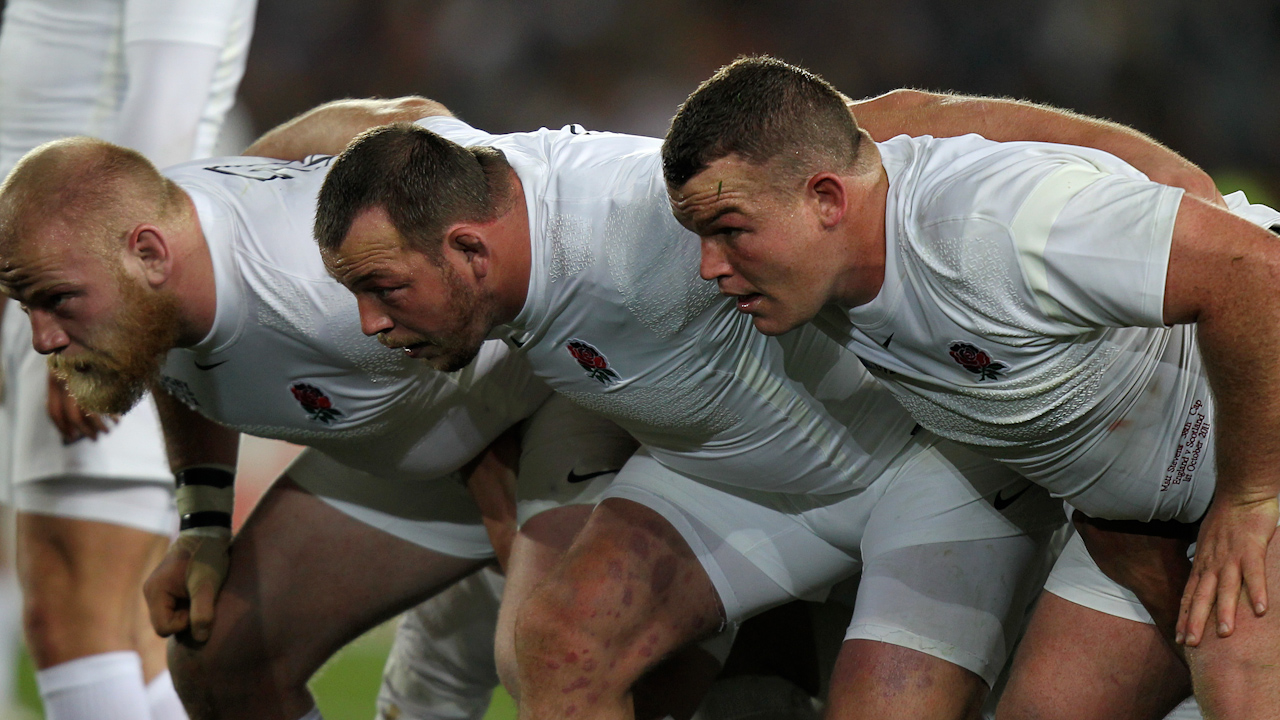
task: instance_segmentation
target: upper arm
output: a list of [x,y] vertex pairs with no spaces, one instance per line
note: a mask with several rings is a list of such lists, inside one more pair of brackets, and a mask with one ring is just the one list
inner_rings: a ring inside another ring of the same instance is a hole
[[397,122],[412,122],[425,117],[452,116],[448,109],[440,103],[420,97],[409,96],[390,100],[370,99],[349,99],[330,102],[308,111],[268,132],[245,150],[244,154],[249,156],[270,157],[287,160],[300,160],[312,154],[337,155],[359,134],[372,128]]
[[875,140],[882,141],[899,134],[950,137],[974,133],[995,141],[1035,141],[1090,147],[1113,154],[1138,169],[1154,181],[1182,188],[1199,197],[1221,204],[1221,197],[1212,179],[1201,169],[1152,138],[1126,126],[1060,109],[1017,100],[944,94],[912,90],[897,90],[878,97],[850,104],[850,109]]
[[1280,243],[1274,234],[1226,211],[1195,198],[1184,197],[1177,214],[1170,253],[1164,300],[1164,317],[1167,324],[1213,321],[1227,315],[1242,317],[1264,317],[1267,309],[1276,305],[1276,288],[1280,280]]

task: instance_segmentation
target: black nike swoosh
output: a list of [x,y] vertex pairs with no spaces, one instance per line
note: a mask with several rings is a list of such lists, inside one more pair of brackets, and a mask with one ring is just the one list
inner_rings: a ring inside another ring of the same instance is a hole
[[1006,498],[1001,496],[1003,491],[998,491],[993,501],[993,505],[996,510],[1000,511],[1008,507],[1013,503],[1021,496],[1030,489],[1031,485],[1029,482],[1018,492]]
[[204,371],[210,370],[230,361],[229,360],[220,361],[220,362],[204,365],[197,361],[193,363],[197,369]]
[[570,483],[579,483],[587,481],[596,477],[608,474],[616,474],[621,469],[611,469],[607,470],[580,475],[571,470],[568,476],[567,481]]
[[888,349],[889,345],[895,335],[891,333],[891,335],[887,337],[881,345],[884,349]]

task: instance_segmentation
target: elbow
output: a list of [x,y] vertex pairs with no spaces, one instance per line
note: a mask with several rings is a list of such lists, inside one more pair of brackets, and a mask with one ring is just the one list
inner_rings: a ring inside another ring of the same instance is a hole
[[875,100],[883,102],[885,107],[896,111],[912,111],[942,104],[947,96],[937,93],[908,88],[901,88],[886,93]]
[[383,124],[388,124],[396,122],[412,122],[426,117],[441,116],[452,117],[452,113],[442,104],[436,101],[417,96],[403,97],[379,101],[378,115]]

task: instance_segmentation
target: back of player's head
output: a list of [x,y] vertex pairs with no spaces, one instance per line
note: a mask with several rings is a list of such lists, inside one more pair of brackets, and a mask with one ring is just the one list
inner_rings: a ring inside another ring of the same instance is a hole
[[720,158],[735,154],[753,165],[764,165],[778,159],[778,169],[788,177],[803,178],[820,168],[838,172],[853,169],[862,135],[847,106],[847,99],[822,78],[810,72],[769,56],[741,57],[704,81],[676,112],[662,148],[664,177],[669,187],[678,188]]
[[72,236],[92,250],[108,253],[121,247],[118,243],[140,222],[158,222],[180,203],[181,192],[174,183],[163,177],[145,157],[136,151],[93,138],[75,137],[45,143],[23,157],[0,185],[0,252],[7,254],[40,237],[39,229],[58,223],[72,230]]
[[382,207],[407,246],[438,261],[442,254],[442,234],[455,222],[483,222],[498,216],[506,180],[497,167],[507,167],[500,151],[485,147],[464,147],[422,127],[404,122],[369,130],[355,139],[333,164],[320,192],[314,231],[322,252],[337,252],[356,218],[366,210]]

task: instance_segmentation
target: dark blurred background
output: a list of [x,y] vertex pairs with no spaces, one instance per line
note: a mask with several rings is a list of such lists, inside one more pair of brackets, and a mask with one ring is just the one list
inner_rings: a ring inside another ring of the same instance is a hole
[[850,97],[865,97],[903,86],[1030,99],[1124,122],[1157,137],[1212,172],[1225,186],[1245,185],[1280,199],[1280,3],[1273,0],[909,0],[858,2],[835,0],[377,0],[260,0],[257,31],[241,96],[254,129],[261,131],[321,101],[347,96],[422,94],[442,101],[465,120],[496,133],[577,122],[592,128],[661,135],[676,105],[715,68],[742,53],[771,53],[819,72]]

